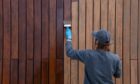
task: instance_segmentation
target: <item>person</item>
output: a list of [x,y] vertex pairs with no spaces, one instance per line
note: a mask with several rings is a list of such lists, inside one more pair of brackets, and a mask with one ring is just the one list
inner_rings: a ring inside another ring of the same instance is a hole
[[67,56],[73,59],[75,59],[79,60],[83,63],[85,64],[85,71],[84,84],[113,84],[113,80],[112,77],[118,78],[121,77],[121,63],[120,59],[118,55],[111,52],[109,48],[109,47],[111,43],[110,39],[111,37],[108,31],[104,29],[102,29],[96,32],[93,32],[92,35],[93,36],[95,37],[95,42],[96,46],[97,46],[95,50],[89,50],[91,49],[83,50],[74,50],[72,46],[72,35],[71,28],[67,26],[65,34],[66,38],[66,52]]

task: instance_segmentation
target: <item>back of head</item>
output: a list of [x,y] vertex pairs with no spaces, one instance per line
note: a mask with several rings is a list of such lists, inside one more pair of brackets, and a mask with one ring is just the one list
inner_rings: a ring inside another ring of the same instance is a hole
[[97,45],[97,49],[101,49],[106,51],[110,51],[109,47],[110,43],[110,33],[105,30],[106,29],[102,29],[96,32],[93,32],[93,36],[95,37],[95,44]]

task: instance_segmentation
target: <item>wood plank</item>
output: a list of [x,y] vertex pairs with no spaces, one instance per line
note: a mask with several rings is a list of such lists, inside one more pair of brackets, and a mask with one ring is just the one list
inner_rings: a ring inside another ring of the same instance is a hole
[[[101,13],[101,9],[100,11],[101,7],[101,0],[94,0],[94,17],[93,15],[94,19],[93,23],[94,21],[93,25],[94,29],[92,30],[97,31],[100,29],[101,25],[101,15],[100,17]],[[95,49],[96,48],[95,43],[95,39],[93,39],[93,49]]]
[[123,19],[124,17],[123,22],[123,29],[124,27],[123,32],[123,84],[130,84],[131,83],[130,80],[131,75],[130,72],[131,74],[130,69],[130,0],[124,0],[124,10],[123,15],[124,13]]
[[33,22],[34,18],[34,13],[33,15],[34,12],[33,5],[34,7],[33,0],[27,0],[27,59],[33,59],[33,45],[34,45],[33,41],[34,37],[33,38],[34,26],[34,20]]
[[107,24],[108,20],[107,22],[108,18],[108,0],[101,0],[101,28],[107,29],[108,25]]
[[12,57],[10,58],[14,59],[18,59],[18,0],[12,0],[11,3],[11,12],[12,18],[11,16],[12,22],[11,20],[12,32],[12,38],[11,36],[12,40],[12,44],[11,42],[12,48]]
[[111,36],[111,40],[112,44],[110,46],[112,52],[115,52],[115,0],[109,0],[109,11],[108,24],[108,31],[109,31]]
[[[86,25],[85,24],[86,18],[85,17],[86,13],[86,9],[84,8],[86,8],[86,4],[85,0],[80,0],[79,3],[79,49],[82,50],[80,49],[85,49],[85,44],[86,40],[85,42],[86,39],[85,34],[86,30],[85,29]],[[79,84],[83,84],[84,82],[84,67],[83,63],[79,62]]]
[[57,0],[57,33],[56,31],[57,35],[57,59],[63,59],[64,58],[63,53],[64,55],[63,50],[64,52],[64,46],[63,48],[64,42],[63,43],[64,36],[63,35],[65,34],[61,33],[64,31],[63,24],[63,1],[65,0]]
[[10,75],[11,80],[10,78],[10,84],[18,84],[18,60],[14,60],[16,59],[12,60],[11,61],[11,75],[10,73],[11,77]]
[[63,63],[63,59],[57,59],[56,62],[56,69],[57,67],[56,73],[56,77],[57,81],[56,79],[56,84],[64,84],[64,80],[63,73],[64,69],[63,71],[63,65],[62,67]]
[[19,79],[19,80],[18,84],[25,84],[26,78],[26,73],[25,75],[26,71],[26,48],[27,50],[26,41],[26,1],[24,0],[19,0],[19,75],[18,73],[19,77],[18,75]]
[[[123,19],[122,21],[123,17],[123,14],[122,16],[123,12],[123,1],[121,0],[116,0],[116,42],[115,40],[116,44],[116,49],[115,49],[117,54],[121,57],[119,58],[122,59],[122,39],[123,41],[122,34],[122,26],[123,24],[122,23]],[[116,84],[122,84],[122,77],[118,79],[116,79]]]
[[[78,1],[73,1],[72,4],[72,29],[73,27],[72,31],[73,37],[72,41],[73,47],[74,49],[78,49]],[[78,77],[79,79],[78,74],[78,61],[76,60],[71,60],[71,84],[78,84]]]
[[[65,46],[65,42],[64,43],[64,84],[70,84],[71,78],[70,80],[71,77],[71,75],[70,68],[71,70],[70,65],[70,59],[68,56],[67,58]],[[71,0],[64,0],[64,20],[71,20]],[[65,39],[63,40],[65,41]]]
[[26,84],[33,84],[33,60],[27,60],[27,67],[26,71],[27,69],[26,76]]
[[43,0],[42,3],[42,84],[49,84],[49,16],[48,18],[49,12],[48,14],[49,10],[49,2],[48,4],[49,0]]
[[137,60],[131,60],[131,84],[138,84],[138,74],[137,71],[138,73],[137,68]]
[[49,55],[50,53],[49,61],[50,59],[49,64],[49,78],[52,78],[50,79],[49,80],[49,84],[55,84],[56,82],[55,83],[56,78],[55,74],[56,76],[55,72],[56,68],[56,0],[50,0],[50,10],[49,8],[50,11],[49,12],[50,16],[49,14],[50,20],[50,27],[49,25],[50,29],[49,33],[50,32],[49,34],[51,35],[49,35],[50,37],[49,41],[50,40],[49,44],[50,42],[50,47],[49,45],[50,50]]
[[138,25],[138,0],[131,0],[131,49],[130,47],[131,51],[131,59],[137,59],[137,39],[138,41],[137,37]]
[[[116,10],[115,6],[116,8],[115,4],[115,0],[109,0],[109,5],[108,18],[108,30],[111,36],[111,40],[112,44],[110,46],[110,50],[111,52],[115,52],[115,8]],[[115,84],[115,79],[113,76],[113,80]]]
[[2,64],[3,50],[3,4],[2,0],[0,0],[0,84],[2,84]]
[[[140,28],[138,28],[138,83],[140,83]],[[138,27],[140,27],[140,17],[138,18],[139,20],[138,19],[139,24],[138,22]],[[140,0],[139,3],[139,15],[137,16],[140,16]]]
[[34,0],[34,19],[35,23],[34,34],[34,84],[40,84],[41,82],[41,0]]
[[10,29],[11,31],[10,26],[11,26],[10,23],[10,10],[11,12],[10,7],[10,0],[3,0],[3,22],[4,26],[3,24],[4,30],[4,46],[3,50],[4,48],[3,53],[3,73],[2,80],[3,78],[2,84],[9,84],[10,82],[10,45],[11,47],[10,42],[11,41],[10,36],[11,32]]
[[92,38],[93,24],[93,0],[86,0],[86,48],[88,49],[92,49]]

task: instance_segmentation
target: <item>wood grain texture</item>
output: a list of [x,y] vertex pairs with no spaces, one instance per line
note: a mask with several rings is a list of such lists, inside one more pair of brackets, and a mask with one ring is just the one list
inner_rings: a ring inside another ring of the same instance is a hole
[[131,59],[137,59],[137,52],[136,48],[137,50],[137,46],[138,42],[137,44],[138,38],[137,38],[138,24],[138,0],[131,0]]
[[12,48],[11,51],[12,49],[12,57],[10,58],[14,59],[18,59],[18,0],[14,0],[12,1],[11,2],[11,14],[12,18],[11,16],[12,22],[11,20],[12,32],[12,38],[11,36],[12,40],[11,38],[12,42],[11,44]]
[[64,36],[63,31],[64,31],[63,24],[64,20],[63,22],[64,19],[63,18],[64,15],[63,14],[64,9],[63,11],[64,7],[63,9],[63,4],[64,0],[57,0],[57,33],[56,31],[57,35],[57,38],[56,36],[57,40],[57,59],[63,59],[64,57],[63,58],[64,46],[63,48],[64,42],[61,41],[65,38],[64,37],[63,34]]
[[34,0],[34,19],[35,23],[34,34],[35,39],[34,40],[34,84],[40,84],[41,82],[41,0]]
[[49,0],[43,0],[42,3],[42,84],[49,84],[49,74],[48,76],[49,72],[49,12],[48,14],[49,10]]
[[[101,0],[94,0],[94,6],[93,4],[94,8],[94,11],[93,18],[94,16],[93,20],[94,18],[93,23],[93,29],[94,31],[98,31],[100,29],[101,25]],[[97,48],[96,47],[95,42],[95,37],[93,40],[93,49]]]
[[[116,41],[115,39],[116,43],[116,49],[115,49],[117,54],[119,55],[120,59],[122,59],[122,38],[123,40],[122,33],[122,29],[123,21],[122,23],[123,15],[123,0],[116,0]],[[116,84],[122,84],[122,77],[118,79],[116,79]]]
[[131,84],[138,84],[138,74],[137,71],[138,73],[137,69],[138,71],[137,66],[137,60],[131,60]]
[[92,40],[93,36],[92,38],[93,24],[93,0],[86,0],[86,48],[88,49],[92,49]]
[[[86,40],[86,36],[85,38],[86,34],[85,36],[86,28],[85,30],[86,24],[85,23],[86,19],[85,14],[86,16],[86,6],[85,1],[87,0],[80,0],[79,3],[79,50],[82,50],[86,48],[86,44],[85,46]],[[84,64],[80,62],[79,63],[79,84],[83,84],[84,82]]]
[[55,81],[56,79],[55,73],[56,69],[56,0],[52,0],[48,1],[50,2],[50,8],[49,15],[50,19],[49,17],[50,21],[49,28],[50,28],[49,32],[50,40],[49,38],[50,43],[49,41],[50,44],[49,49],[50,47],[49,51],[50,49],[49,55],[50,53],[49,61],[50,59],[49,64],[49,78],[52,78],[50,79],[49,80],[49,84],[54,84],[57,82]]
[[3,60],[2,61],[3,53],[3,5],[1,4],[3,4],[2,0],[0,0],[0,84],[2,84],[2,62]]
[[108,21],[107,22],[108,18],[108,0],[101,0],[101,28],[107,29],[108,25],[107,23]]
[[[72,2],[72,27],[73,41],[72,39],[73,47],[74,49],[78,49],[78,1],[74,1],[76,2]],[[78,61],[76,60],[71,60],[71,84],[78,84],[79,75],[78,70]]]
[[19,74],[18,75],[19,79],[18,84],[25,84],[26,78],[26,48],[27,50],[26,45],[26,1],[24,0],[20,0],[19,3],[19,33],[20,31],[19,36]]
[[32,60],[33,58],[33,49],[34,41],[33,43],[34,35],[33,37],[34,29],[34,4],[33,0],[27,0],[27,59],[28,59]]
[[[70,68],[71,70],[70,65],[70,58],[67,57],[66,53],[66,49],[65,49],[64,50],[64,84],[70,84],[71,82],[71,78],[70,80],[71,77],[71,75]],[[71,20],[71,0],[64,0],[64,20],[69,21]],[[64,39],[64,48],[65,48],[65,42],[66,39]]]
[[124,22],[123,26],[124,30],[123,28],[123,84],[131,84],[130,81],[131,74],[129,73],[131,73],[130,70],[131,72],[130,68],[131,64],[130,63],[130,0],[124,0],[124,8],[123,15],[124,13],[123,20],[123,24]]
[[10,17],[10,0],[4,0],[3,3],[3,9],[4,7],[3,12],[3,16],[4,14],[3,18],[3,22],[4,26],[3,24],[4,32],[4,43],[3,47],[4,45],[3,50],[3,78],[2,76],[3,80],[2,83],[5,84],[9,84],[10,82],[10,49],[11,51],[10,47],[11,45],[10,44],[11,38],[10,37],[11,33],[10,28],[11,30],[10,25],[11,27],[10,20],[11,20]]
[[11,73],[10,71],[11,75],[10,73],[11,77],[10,75],[11,80],[10,78],[10,84],[18,84],[18,60],[14,60],[16,59],[12,60],[11,61]]

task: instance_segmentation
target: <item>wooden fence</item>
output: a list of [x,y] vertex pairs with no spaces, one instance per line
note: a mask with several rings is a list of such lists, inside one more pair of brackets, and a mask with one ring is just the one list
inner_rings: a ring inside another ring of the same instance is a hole
[[140,28],[139,30],[140,24],[140,0],[0,0],[0,84],[83,84],[84,74],[84,65],[77,60],[73,60],[67,57],[65,53],[64,46],[64,38],[63,31],[64,33],[63,22],[65,20],[72,20],[73,42],[73,47],[76,49],[95,49],[94,41],[91,36],[91,32],[99,30],[102,27],[106,29],[111,32],[113,43],[111,46],[111,50],[116,53],[118,53],[122,61],[123,67],[123,73],[122,78],[118,79],[114,79],[116,84],[140,84]]
[[63,71],[64,73],[63,64],[64,56],[63,54],[64,50],[63,43],[64,45],[63,32],[63,0],[0,0],[0,84],[63,84],[64,82],[64,78]]
[[[71,0],[65,0],[70,2],[71,5],[65,4],[70,7],[71,7],[70,13],[72,18],[72,22],[73,42],[73,47],[76,49],[95,49],[94,41],[92,38],[91,33],[94,31],[98,31],[100,27],[101,28],[105,28],[111,33],[112,39],[113,44],[111,46],[111,50],[115,53],[119,54],[120,57],[122,61],[122,77],[119,79],[114,79],[115,84],[140,84],[140,27],[140,1],[138,0]],[[73,60],[69,58],[68,58],[65,53],[64,64],[64,84],[83,84],[84,74],[84,65],[80,62],[76,60]]]

